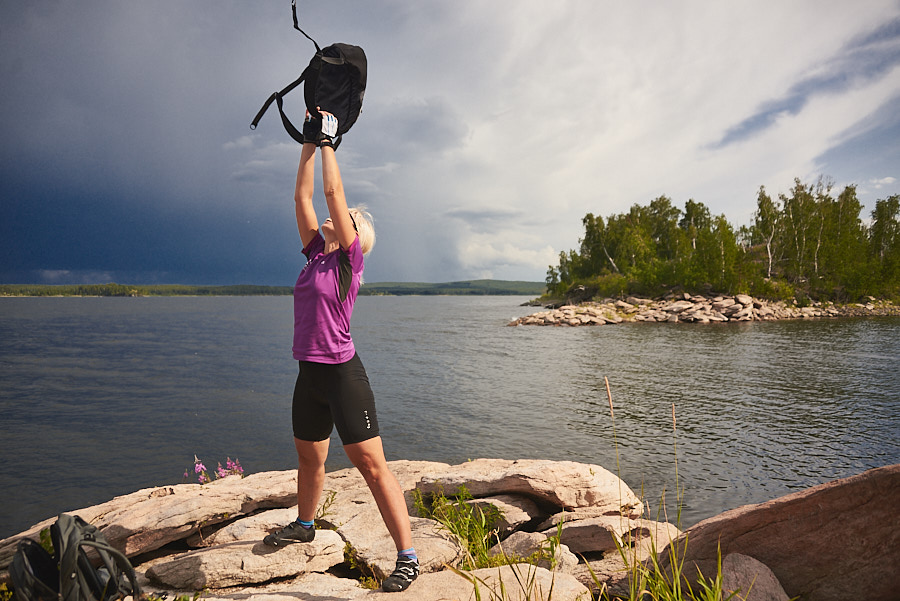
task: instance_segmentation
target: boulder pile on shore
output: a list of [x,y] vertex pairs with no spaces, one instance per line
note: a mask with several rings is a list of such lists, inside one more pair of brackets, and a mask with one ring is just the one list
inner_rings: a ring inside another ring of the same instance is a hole
[[571,326],[617,324],[624,322],[655,322],[707,324],[740,321],[758,321],[892,315],[900,315],[900,306],[887,301],[879,301],[870,297],[865,304],[859,303],[840,305],[818,302],[802,307],[783,302],[757,299],[747,295],[721,296],[709,297],[684,293],[657,300],[634,297],[616,300],[610,299],[565,305],[528,315],[510,322],[509,326],[528,325]]
[[[799,594],[807,601],[831,601],[858,597],[873,600],[895,599],[894,579],[900,571],[900,529],[896,528],[896,507],[900,506],[900,465],[879,468],[760,504],[738,508],[704,521],[682,533],[675,526],[646,519],[643,503],[620,478],[600,466],[566,461],[478,459],[458,465],[431,462],[393,461],[389,466],[402,485],[411,516],[413,540],[423,572],[405,593],[388,593],[365,587],[360,577],[377,583],[392,571],[396,550],[363,478],[354,468],[328,473],[314,541],[275,549],[262,544],[262,538],[296,518],[296,474],[295,470],[226,477],[207,484],[182,484],[142,490],[72,512],[97,526],[108,541],[129,556],[145,593],[170,599],[202,593],[202,599],[230,601],[334,601],[363,599],[404,601],[469,601],[475,598],[476,578],[483,598],[542,601],[551,598],[556,601],[590,601],[604,584],[612,593],[626,591],[631,573],[625,562],[645,561],[655,552],[665,561],[668,546],[677,547],[684,574],[715,576],[717,551],[721,551],[724,588],[741,591],[739,598],[783,600]],[[494,526],[501,541],[493,551],[516,559],[512,565],[456,573],[447,566],[460,566],[466,552],[463,542],[436,521],[418,516],[415,499],[429,500],[439,493],[450,497],[465,486],[472,505],[496,508],[500,517]],[[20,539],[35,539],[56,520],[51,518],[0,542],[0,581],[9,582],[8,568]]]

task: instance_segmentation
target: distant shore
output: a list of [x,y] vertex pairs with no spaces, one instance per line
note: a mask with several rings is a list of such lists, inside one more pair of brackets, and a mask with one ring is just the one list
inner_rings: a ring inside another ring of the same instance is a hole
[[[137,285],[109,283],[105,284],[75,285],[0,285],[0,297],[136,297],[159,296],[290,296],[293,292],[293,286],[228,285],[224,286],[166,285]],[[539,296],[545,292],[545,284],[541,282],[495,280],[469,280],[443,283],[399,282],[365,283],[359,290],[359,296],[378,295],[482,295]]]
[[888,301],[868,297],[865,303],[836,304],[825,302],[812,302],[804,306],[777,301],[758,299],[745,295],[707,297],[685,293],[655,300],[635,297],[629,297],[623,300],[607,299],[559,306],[549,305],[546,310],[524,316],[509,323],[510,326],[530,325],[549,326],[585,326],[615,324],[626,322],[698,323],[703,324],[742,321],[768,321],[794,319],[881,316],[900,316],[900,306]]

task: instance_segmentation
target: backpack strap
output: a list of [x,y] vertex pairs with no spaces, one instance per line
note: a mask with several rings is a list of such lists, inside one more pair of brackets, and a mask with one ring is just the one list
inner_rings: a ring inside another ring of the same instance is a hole
[[[251,123],[250,129],[255,130],[259,121],[274,101],[279,111],[283,125],[288,134],[298,143],[303,144],[303,135],[292,123],[283,110],[283,97],[303,82],[309,80],[304,92],[305,103],[310,114],[321,117],[316,108],[313,93],[315,86],[315,82],[318,77],[323,62],[336,65],[340,65],[346,62],[343,57],[332,57],[324,56],[320,50],[313,58],[300,77],[281,90],[273,93],[265,102]],[[333,146],[336,151],[343,136],[338,136]]]
[[103,588],[103,599],[109,599],[116,598],[121,599],[127,596],[132,596],[135,601],[141,598],[141,589],[137,579],[135,571],[127,556],[104,540],[86,539],[81,542],[81,547],[91,547],[106,553],[99,553],[105,567],[110,575],[114,574],[116,566],[125,575],[131,586],[130,590],[121,582],[109,580]]
[[16,552],[8,569],[15,591],[14,598],[21,601],[58,601],[59,595],[59,572],[54,558],[40,545],[31,539],[26,538],[18,542]]
[[302,144],[302,136],[292,124],[283,111],[281,98],[302,83],[308,77],[311,67],[307,67],[300,76],[299,78],[281,90],[273,93],[265,102],[251,123],[250,129],[255,130],[260,120],[271,105],[273,101],[276,101],[285,127],[293,138]]
[[296,0],[292,0],[292,8],[293,26],[297,30],[311,41],[312,41],[316,49],[317,53],[321,53],[321,50],[319,46],[316,41],[307,34],[299,27],[297,14],[296,7]]
[[[92,599],[96,601],[105,601],[130,595],[135,599],[139,599],[141,592],[134,569],[127,557],[121,551],[110,545],[96,527],[86,522],[78,516],[60,514],[56,523],[51,526],[51,534],[59,563],[60,580],[59,601],[80,601],[84,599]],[[84,547],[96,548],[99,556],[111,579],[106,582],[101,581],[85,553]],[[130,582],[131,591],[122,582],[112,579],[117,566]]]
[[[343,56],[333,57],[324,55],[317,42],[299,27],[296,5],[296,0],[292,0],[291,8],[294,28],[311,41],[316,49],[316,54],[299,78],[281,90],[272,94],[265,102],[251,123],[250,130],[255,130],[259,121],[274,101],[277,105],[285,130],[298,143],[303,144],[303,134],[294,126],[284,112],[283,107],[282,97],[288,93],[308,78],[309,82],[304,91],[304,97],[307,110],[316,117],[321,117],[316,106],[315,99],[313,95],[317,78],[323,62],[335,65],[341,65],[346,62]],[[333,145],[335,151],[340,143],[341,137],[339,136]]]

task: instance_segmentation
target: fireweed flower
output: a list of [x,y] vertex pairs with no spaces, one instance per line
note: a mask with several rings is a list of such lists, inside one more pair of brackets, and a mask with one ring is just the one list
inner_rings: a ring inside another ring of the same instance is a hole
[[[223,478],[232,475],[236,475],[243,477],[244,470],[237,459],[233,461],[228,457],[226,461],[226,467],[223,468],[221,462],[217,462],[217,469],[213,472],[216,478]],[[203,484],[211,483],[212,479],[208,473],[206,467],[202,461],[195,455],[194,460],[194,473],[198,475],[198,483]],[[186,481],[189,476],[189,469],[185,469],[184,478]]]

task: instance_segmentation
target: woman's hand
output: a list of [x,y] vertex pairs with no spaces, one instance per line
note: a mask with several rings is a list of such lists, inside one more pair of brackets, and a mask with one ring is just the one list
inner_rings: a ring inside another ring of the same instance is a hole
[[321,123],[321,133],[319,137],[319,145],[334,147],[334,138],[337,134],[338,126],[338,120],[334,115],[328,112],[319,110],[322,116]]

